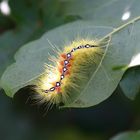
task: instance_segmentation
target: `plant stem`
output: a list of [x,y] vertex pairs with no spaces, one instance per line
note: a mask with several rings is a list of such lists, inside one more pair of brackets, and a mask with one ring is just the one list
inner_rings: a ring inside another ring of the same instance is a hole
[[137,21],[140,20],[140,16],[137,17],[131,20],[125,24],[124,24],[119,27],[115,29],[111,32],[99,40],[102,41],[107,38],[119,31],[129,25],[132,24]]

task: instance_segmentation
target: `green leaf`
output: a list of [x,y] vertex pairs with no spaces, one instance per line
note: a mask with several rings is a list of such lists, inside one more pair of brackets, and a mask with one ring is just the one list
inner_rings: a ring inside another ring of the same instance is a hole
[[137,94],[140,93],[140,67],[138,67],[140,66],[129,69],[128,70],[123,77],[123,78],[120,83],[121,88],[125,95],[129,98],[133,100],[134,100]]
[[140,131],[136,132],[126,132],[118,135],[111,139],[112,140],[140,140]]
[[[112,38],[111,43],[113,45],[108,47],[107,53],[104,58],[102,63],[95,74],[94,72],[93,75],[89,82],[78,98],[78,99],[74,101],[76,102],[69,105],[66,105],[66,107],[86,107],[95,105],[99,103],[109,97],[113,92],[117,86],[121,78],[127,67],[130,67],[130,65],[133,60],[134,56],[137,56],[140,52],[140,41],[139,43],[140,36],[138,35],[139,31],[136,30],[140,27],[140,22],[138,21],[137,23],[127,26],[123,25],[124,28],[119,27],[119,28],[113,31],[116,34],[109,33],[112,34]],[[121,65],[126,66],[122,69],[116,70],[113,69],[116,67],[123,66]],[[133,63],[133,67],[135,65],[139,65],[140,61],[135,61],[135,63]],[[116,30],[120,30],[117,33]],[[108,35],[104,37],[105,39]]]
[[114,30],[110,27],[100,26],[93,26],[91,22],[76,22],[62,26],[51,31],[47,33],[42,37],[38,40],[30,43],[24,46],[16,53],[15,58],[16,62],[7,68],[1,79],[1,83],[7,95],[12,97],[19,89],[30,84],[34,84],[34,80],[42,74],[43,70],[44,63],[47,63],[49,55],[55,55],[51,48],[51,44],[49,44],[48,40],[54,44],[55,44],[60,48],[64,46],[64,40],[68,44],[75,39],[80,35],[81,38],[86,38],[87,36],[94,39],[96,37],[102,41],[110,37],[110,43],[106,46],[106,51],[102,59],[97,68],[93,73],[91,78],[90,78],[88,83],[85,83],[84,89],[78,97],[74,99],[72,103],[64,106],[69,107],[87,107],[95,105],[101,102],[109,97],[113,92],[117,86],[122,77],[122,76],[126,69],[119,69],[115,70],[112,68],[124,65],[128,67],[133,57],[139,53],[140,53],[139,41],[140,39],[140,32],[138,31],[140,24],[139,17],[132,21]]
[[15,30],[8,31],[1,35],[0,38],[0,78],[4,70],[9,64],[13,62],[13,56],[17,50],[20,46],[27,42],[33,33],[35,31],[36,27],[32,25],[31,27],[26,26],[22,26],[19,28],[18,28]]
[[[40,39],[36,41],[30,43],[24,46],[16,53],[15,57],[16,63],[12,64],[14,65],[9,66],[5,72],[2,77],[1,82],[7,94],[7,95],[12,96],[22,87],[28,85],[28,82],[33,80],[37,78],[43,71],[44,67],[44,63],[47,63],[49,55],[48,53],[53,53],[51,46],[48,41],[49,40],[54,44],[61,48],[63,45],[64,47],[64,40],[68,40],[70,41],[66,43],[68,43],[74,39],[74,38],[78,37],[78,33],[81,32],[87,32],[83,34],[82,37],[86,37],[89,33],[91,29],[91,28],[95,29],[95,34],[98,35],[103,34],[102,36],[109,32],[112,28],[111,29],[109,28],[103,27],[100,29],[99,27],[100,33],[96,33],[98,32],[96,28],[97,27],[92,27],[92,25],[88,23],[81,22],[77,22],[75,23],[66,25],[51,31],[47,33]],[[79,28],[78,26],[80,25],[81,27]],[[85,26],[87,26],[86,28],[85,30]],[[101,30],[104,29],[104,31]],[[67,37],[66,35],[67,33]]]
[[[99,1],[91,0],[61,0],[65,5],[65,6],[64,10],[66,15],[73,15],[80,16],[82,19],[87,20],[93,20],[95,26],[96,25],[113,26],[113,27],[118,26],[129,20],[130,20],[137,16],[139,16],[140,11],[139,4],[140,6],[140,1],[138,0],[97,0]],[[127,12],[130,12],[130,16],[128,19],[128,20],[122,20],[122,16]]]

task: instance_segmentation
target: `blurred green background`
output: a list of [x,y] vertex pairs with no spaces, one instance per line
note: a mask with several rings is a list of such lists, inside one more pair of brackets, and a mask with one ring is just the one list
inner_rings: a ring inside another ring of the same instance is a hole
[[[118,85],[118,87],[111,97],[100,104],[96,106],[90,108],[80,109],[62,109],[60,110],[54,107],[54,108],[46,113],[45,107],[43,105],[41,106],[34,105],[30,100],[28,100],[31,93],[28,88],[22,90],[12,99],[6,96],[2,88],[0,91],[0,140],[108,140],[113,136],[121,132],[131,130],[136,130],[140,129],[140,95],[137,95],[136,100],[132,101],[128,100],[123,94],[121,90]],[[60,25],[80,19],[82,18],[77,15],[67,15],[66,17],[65,11],[66,7],[65,4],[67,0],[10,0],[8,5],[5,1],[0,0],[0,77],[2,73],[9,64],[14,61],[13,56],[20,46],[32,40],[39,38],[43,33]],[[3,7],[8,6],[9,6],[4,12]]]

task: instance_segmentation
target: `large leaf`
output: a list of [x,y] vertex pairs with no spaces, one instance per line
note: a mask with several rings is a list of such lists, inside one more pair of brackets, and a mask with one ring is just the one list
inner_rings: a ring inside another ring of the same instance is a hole
[[[98,69],[96,73],[93,73],[93,75],[89,82],[86,86],[84,90],[75,102],[70,105],[67,106],[70,107],[82,107],[95,105],[99,103],[103,100],[107,98],[112,94],[118,83],[122,77],[123,74],[126,69],[126,65],[128,67],[134,66],[140,64],[139,58],[133,56],[138,56],[139,53],[140,55],[140,44],[139,40],[140,38],[138,34],[140,34],[140,32],[136,29],[140,28],[140,22],[137,23],[129,26],[128,26],[122,30],[112,36],[112,46],[109,47],[106,55],[105,56],[101,65]],[[131,65],[133,61],[133,58],[136,58],[137,61]],[[91,94],[92,92],[92,96],[90,96]],[[130,31],[129,33],[127,32]]]
[[140,140],[140,131],[136,132],[126,132],[118,135],[111,139],[112,140]]
[[47,63],[49,55],[48,52],[52,55],[55,55],[52,50],[48,41],[49,40],[54,44],[56,44],[61,49],[64,45],[64,40],[66,45],[71,41],[75,40],[77,36],[84,38],[88,36],[89,38],[93,38],[97,37],[102,40],[107,39],[105,38],[111,37],[110,44],[107,45],[105,54],[104,55],[95,72],[94,71],[92,76],[88,83],[85,83],[84,89],[81,93],[78,98],[75,98],[71,104],[65,105],[68,107],[86,107],[95,105],[101,102],[110,96],[113,92],[117,86],[125,70],[123,69],[118,69],[118,67],[127,66],[129,65],[133,57],[139,53],[140,53],[140,48],[139,44],[140,36],[139,37],[140,32],[138,31],[140,24],[138,20],[135,24],[130,24],[131,22],[121,27],[114,31],[113,28],[101,26],[94,26],[89,22],[77,22],[66,25],[58,28],[47,33],[41,38],[38,40],[28,44],[23,47],[16,53],[15,58],[16,62],[7,68],[1,79],[1,83],[7,95],[12,96],[21,88],[25,86],[30,84],[34,84],[34,80],[43,72],[44,63]]
[[8,31],[1,35],[0,38],[0,78],[4,70],[9,64],[13,62],[13,58],[12,60],[14,54],[20,46],[27,42],[33,34],[36,28],[36,27],[32,25],[33,26],[29,27],[25,25],[15,30]]
[[[9,67],[7,69],[2,77],[1,84],[2,82],[3,87],[6,91],[6,92],[9,96],[13,96],[15,93],[17,91],[22,87],[29,84],[26,83],[33,80],[37,77],[42,73],[44,68],[44,64],[48,61],[49,54],[47,53],[53,53],[51,46],[48,41],[49,40],[54,44],[55,44],[60,48],[64,46],[65,41],[70,40],[66,43],[68,43],[78,37],[78,33],[81,32],[82,37],[87,37],[90,31],[92,36],[92,37],[101,35],[103,36],[107,33],[112,30],[112,28],[106,27],[102,28],[92,27],[92,25],[88,23],[81,22],[66,25],[51,31],[47,33],[40,39],[36,41],[30,43],[21,48],[16,54],[15,57],[16,63],[15,63]],[[94,29],[94,35],[93,32],[89,30]],[[86,28],[84,27],[87,26]],[[85,32],[87,33],[82,33]]]
[[[140,6],[140,1],[138,0],[107,0],[109,1],[103,0],[94,1],[90,0],[60,0],[66,5],[64,10],[66,13],[66,15],[75,15],[79,16],[83,19],[88,20],[93,20],[93,24],[96,25],[112,26],[114,27],[123,24],[127,22],[133,18],[139,15],[140,11],[139,4]],[[125,95],[130,97],[130,93],[126,92],[130,89],[126,87],[125,88],[125,89],[121,86],[123,89]],[[134,85],[133,81],[129,82],[130,85],[134,90],[136,86],[132,86],[133,84]],[[127,75],[127,78],[132,79],[132,75],[129,75],[129,72]],[[131,96],[135,97],[134,96],[138,93],[136,92],[135,94],[133,90],[133,96],[131,91]],[[129,84],[124,82],[127,80],[122,81],[125,85]],[[140,57],[136,59],[140,61]],[[139,74],[138,72],[137,76]],[[135,78],[134,76],[133,79]],[[126,77],[124,78],[126,79]]]
[[137,16],[139,16],[140,11],[139,4],[140,6],[140,1],[138,0],[97,0],[99,1],[91,0],[60,0],[66,5],[64,10],[67,16],[68,15],[76,15],[81,17],[82,19],[87,20],[93,20],[95,26],[96,25],[103,25],[114,26],[114,27],[124,23],[126,20],[122,20],[123,15],[129,12],[130,13],[130,17],[128,17],[128,20],[129,20]]

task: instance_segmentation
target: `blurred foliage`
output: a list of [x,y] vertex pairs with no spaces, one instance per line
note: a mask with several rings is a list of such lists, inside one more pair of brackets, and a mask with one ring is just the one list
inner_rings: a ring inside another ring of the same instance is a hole
[[[25,89],[15,96],[14,100],[7,97],[1,89],[0,92],[0,139],[3,140],[63,140],[67,139],[84,140],[107,140],[119,133],[125,131],[132,130],[136,130],[140,129],[140,95],[139,93],[134,101],[130,101],[125,98],[122,94],[121,89],[118,87],[114,94],[110,98],[99,105],[91,108],[84,109],[57,110],[54,108],[48,113],[44,116],[45,111],[42,106],[32,105],[30,104],[35,104],[29,101],[25,104],[29,96],[27,91]],[[9,64],[13,62],[13,55],[18,49],[22,45],[41,36],[45,32],[57,26],[79,19],[84,18],[78,14],[66,14],[68,3],[66,7],[67,0],[10,0],[9,2],[11,10],[11,15],[5,16],[0,12],[0,77],[4,70]],[[78,11],[81,8],[79,4],[83,4],[79,1],[77,6],[74,4],[75,7]],[[90,0],[94,3],[98,2],[94,0]],[[88,5],[85,3],[82,6],[82,7]],[[139,7],[137,3],[137,12]],[[132,79],[130,85],[134,80],[136,79]],[[71,10],[75,13],[75,9]],[[111,14],[113,12],[108,9]],[[87,11],[82,9],[82,12]],[[75,0],[70,0],[73,2]]]
[[[10,0],[9,3],[11,9],[11,13],[9,16],[5,16],[1,14],[0,15],[0,26],[1,33],[3,33],[0,37],[0,63],[4,63],[4,65],[1,65],[0,73],[0,77],[6,66],[12,62],[13,56],[13,55],[17,50],[20,46],[28,42],[29,41],[36,39],[42,35],[45,32],[50,29],[65,23],[78,19],[78,17],[74,16],[68,17],[64,16],[62,12],[62,7],[63,5],[57,0]],[[7,29],[7,32],[3,32],[6,31]]]
[[30,93],[28,88],[20,91],[20,93],[15,96],[13,101],[10,97],[9,99],[2,91],[0,97],[0,110],[1,114],[0,119],[0,133],[2,140],[44,140],[63,140],[67,139],[86,140],[107,140],[111,137],[120,132],[133,129],[139,129],[140,123],[140,117],[139,104],[140,97],[139,95],[133,104],[130,100],[126,100],[118,88],[116,92],[106,101],[97,106],[91,108],[85,109],[56,110],[55,107],[47,113],[43,106],[38,106],[28,98]]

